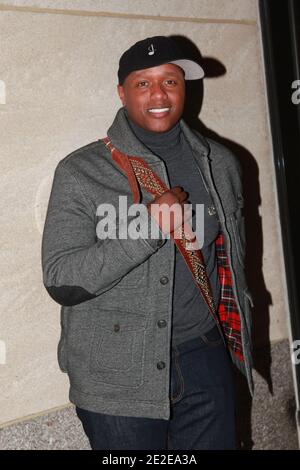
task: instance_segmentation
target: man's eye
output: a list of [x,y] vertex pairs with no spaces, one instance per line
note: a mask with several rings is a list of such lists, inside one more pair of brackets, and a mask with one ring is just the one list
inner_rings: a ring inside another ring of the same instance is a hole
[[147,82],[145,81],[141,81],[139,82],[138,83],[138,87],[143,87],[147,85]]
[[171,79],[167,80],[166,79],[166,83],[169,85],[175,85],[176,83],[176,81]]

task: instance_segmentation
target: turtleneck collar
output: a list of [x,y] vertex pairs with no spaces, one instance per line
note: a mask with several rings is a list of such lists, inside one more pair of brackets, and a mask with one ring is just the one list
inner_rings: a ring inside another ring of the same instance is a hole
[[[146,163],[151,164],[157,163],[161,160],[143,144],[135,135],[129,124],[124,107],[121,107],[118,111],[113,122],[107,132],[108,137],[116,148],[127,155],[137,155],[144,159]],[[198,132],[192,131],[182,118],[180,121],[181,134],[189,143],[199,159],[199,162],[202,166],[202,159],[208,157],[210,151],[210,147],[206,139]]]
[[136,124],[129,118],[127,112],[126,114],[127,119],[132,130],[136,136],[144,145],[152,150],[157,149],[162,149],[166,148],[175,147],[179,145],[182,131],[181,132],[181,127],[179,122],[176,123],[174,127],[167,131],[159,133],[146,130],[142,128]]

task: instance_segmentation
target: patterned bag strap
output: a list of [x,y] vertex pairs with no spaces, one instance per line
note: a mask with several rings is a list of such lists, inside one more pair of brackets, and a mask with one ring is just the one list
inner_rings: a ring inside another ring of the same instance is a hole
[[[169,190],[164,182],[158,177],[142,158],[134,156],[129,156],[121,152],[112,145],[108,138],[102,140],[109,149],[114,160],[126,173],[132,191],[134,202],[140,200],[136,193],[139,193],[137,182],[147,191],[155,196],[160,196],[165,192]],[[206,273],[205,265],[202,253],[200,249],[187,249],[188,243],[192,242],[186,238],[186,233],[193,233],[189,224],[186,222],[176,230],[170,234],[193,276],[193,278],[210,312],[218,324],[219,321],[217,317],[210,283]],[[193,246],[198,246],[195,237],[193,240]]]

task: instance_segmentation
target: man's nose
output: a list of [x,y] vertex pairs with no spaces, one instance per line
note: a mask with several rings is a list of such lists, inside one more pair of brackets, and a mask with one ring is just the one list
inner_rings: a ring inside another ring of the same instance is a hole
[[156,97],[156,98],[160,97],[164,97],[167,96],[166,89],[165,91],[164,84],[160,83],[156,84],[153,84],[151,88],[151,95]]

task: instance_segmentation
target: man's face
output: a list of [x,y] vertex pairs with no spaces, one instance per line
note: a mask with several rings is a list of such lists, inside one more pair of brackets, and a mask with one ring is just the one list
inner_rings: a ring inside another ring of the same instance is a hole
[[130,119],[136,124],[146,130],[154,132],[165,132],[172,128],[179,120],[183,112],[185,97],[185,83],[183,70],[179,67],[173,64],[164,64],[159,66],[133,72],[128,75],[122,85],[118,85],[118,92],[123,105],[125,106]]

